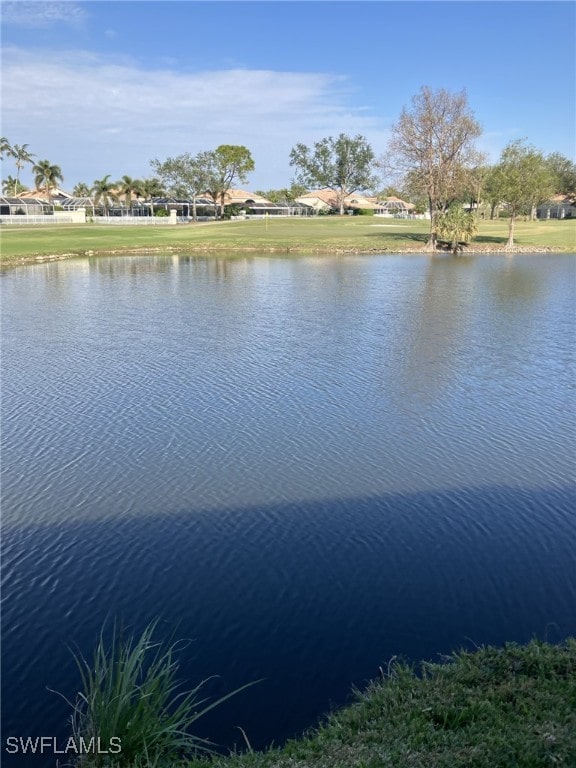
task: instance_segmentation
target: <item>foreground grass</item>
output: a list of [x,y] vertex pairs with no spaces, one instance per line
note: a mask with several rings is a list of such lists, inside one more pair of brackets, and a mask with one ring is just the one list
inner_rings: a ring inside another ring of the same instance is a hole
[[398,768],[543,768],[547,766],[576,766],[576,638],[559,647],[535,641],[525,646],[507,645],[504,649],[483,648],[474,653],[462,652],[453,656],[447,664],[423,664],[418,676],[411,668],[396,664],[385,679],[372,683],[365,692],[359,693],[354,704],[334,714],[316,731],[304,738],[288,742],[283,748],[267,752],[199,759],[188,764],[188,768]]
[[72,705],[73,712],[71,720],[75,744],[102,743],[110,747],[114,757],[109,758],[85,749],[74,762],[76,768],[150,768],[162,765],[177,766],[183,756],[212,751],[208,742],[194,735],[194,728],[199,718],[251,685],[246,685],[208,704],[204,694],[204,680],[190,691],[182,692],[177,677],[179,665],[176,659],[177,644],[159,642],[153,637],[159,621],[154,621],[138,636],[123,637],[116,624],[113,629],[111,642],[107,644],[102,631],[91,662],[80,655],[75,656],[81,679],[81,689]]
[[[80,256],[104,253],[126,253],[142,251],[212,252],[241,251],[312,253],[407,251],[418,251],[425,243],[429,225],[425,220],[391,220],[368,217],[316,217],[307,219],[254,220],[171,226],[63,225],[30,227],[2,226],[0,264],[7,266],[50,256]],[[522,248],[548,248],[568,252],[576,250],[576,220],[517,222],[515,243]],[[501,221],[481,221],[479,232],[471,247],[480,250],[503,249],[507,238],[507,222]]]

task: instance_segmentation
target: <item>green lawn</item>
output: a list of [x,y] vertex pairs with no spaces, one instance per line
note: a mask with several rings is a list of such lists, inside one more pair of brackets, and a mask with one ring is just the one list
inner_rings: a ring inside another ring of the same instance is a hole
[[576,640],[572,639],[564,646],[554,646],[534,641],[526,646],[508,645],[505,649],[489,648],[457,654],[446,664],[424,664],[419,676],[407,667],[393,666],[390,675],[370,685],[367,691],[357,694],[356,703],[333,714],[324,725],[306,737],[288,742],[283,748],[267,752],[193,761],[188,768],[370,768],[545,768],[549,766],[576,767]]
[[[347,251],[365,252],[418,250],[424,244],[429,224],[424,220],[392,220],[369,217],[316,217],[308,219],[284,219],[254,220],[171,226],[159,226],[51,225],[32,227],[1,226],[1,263],[8,265],[39,256],[112,252],[127,252],[147,249],[188,252],[250,250],[311,253]],[[518,222],[516,228],[516,244],[521,247],[552,248],[568,252],[576,250],[576,221],[551,221]],[[480,231],[472,246],[483,249],[504,247],[507,236],[507,224],[505,220],[480,222]]]

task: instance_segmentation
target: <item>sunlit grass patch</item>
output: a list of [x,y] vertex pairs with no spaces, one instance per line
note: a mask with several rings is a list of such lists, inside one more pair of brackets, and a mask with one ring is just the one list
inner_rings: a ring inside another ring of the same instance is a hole
[[[320,216],[312,218],[286,218],[204,223],[159,227],[85,224],[29,227],[2,227],[1,264],[14,264],[19,260],[32,261],[37,257],[70,254],[82,256],[103,253],[131,253],[147,250],[158,252],[205,253],[241,250],[249,252],[314,253],[334,253],[343,252],[364,253],[416,251],[423,247],[429,230],[429,222],[425,220],[384,219],[375,221],[374,217]],[[552,248],[567,251],[576,251],[576,220],[517,222],[515,240],[519,247]],[[503,248],[507,239],[507,220],[480,220],[478,233],[470,248]]]

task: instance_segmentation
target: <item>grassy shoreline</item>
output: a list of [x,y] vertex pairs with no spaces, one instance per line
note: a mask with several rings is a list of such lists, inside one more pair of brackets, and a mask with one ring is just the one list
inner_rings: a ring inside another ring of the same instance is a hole
[[[183,253],[203,255],[217,255],[249,253],[292,254],[359,254],[382,253],[419,253],[423,251],[429,224],[424,220],[406,220],[376,221],[371,217],[319,217],[305,220],[285,219],[274,221],[256,220],[152,227],[137,225],[52,225],[40,227],[2,226],[0,266],[4,268],[46,261],[105,255],[131,255],[143,253]],[[523,222],[517,224],[514,252],[572,252],[576,250],[576,220]],[[504,253],[507,236],[507,222],[501,221],[481,221],[479,234],[466,250],[470,253]]]
[[508,644],[502,648],[484,647],[472,652],[461,651],[440,664],[423,663],[417,671],[405,665],[394,663],[363,692],[356,692],[356,702],[332,714],[318,729],[277,749],[193,760],[186,768],[364,768],[539,768],[576,765],[576,638],[570,638],[564,644],[554,645],[535,640],[525,645]]
[[151,637],[157,624],[153,622],[139,638],[117,639],[108,646],[101,635],[92,664],[76,656],[84,687],[73,706],[74,739],[101,739],[106,745],[115,741],[122,746],[102,762],[98,755],[89,753],[72,761],[74,768],[541,768],[576,765],[576,636],[555,645],[535,639],[523,645],[508,643],[501,647],[485,646],[440,657],[440,662],[409,665],[394,658],[380,669],[380,676],[361,691],[355,688],[353,702],[326,716],[317,727],[279,747],[255,752],[240,723],[238,738],[242,752],[214,753],[214,745],[204,740],[201,722],[202,715],[242,692],[249,684],[215,701],[202,697],[203,682],[184,694],[177,678],[179,665],[175,657],[176,644],[164,644]]

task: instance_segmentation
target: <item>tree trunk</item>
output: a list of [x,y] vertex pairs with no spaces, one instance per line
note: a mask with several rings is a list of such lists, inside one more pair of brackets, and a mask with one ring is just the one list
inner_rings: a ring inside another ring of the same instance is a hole
[[498,203],[494,202],[491,204],[490,219],[491,220],[495,219],[494,218],[495,211],[497,204]]
[[436,206],[435,202],[429,195],[430,226],[429,239],[425,246],[424,250],[430,252],[434,252],[436,248],[436,239],[437,241],[436,226],[435,220]]
[[192,201],[193,219],[194,222],[197,222],[197,208],[196,199],[196,195],[195,193],[192,197]]
[[214,192],[214,193],[208,190],[207,195],[213,200],[214,212],[214,219],[216,220],[218,217],[218,208],[217,197],[217,193]]
[[509,223],[509,229],[508,240],[506,244],[506,249],[508,250],[513,248],[514,244],[514,233],[515,215],[515,211],[511,211]]

